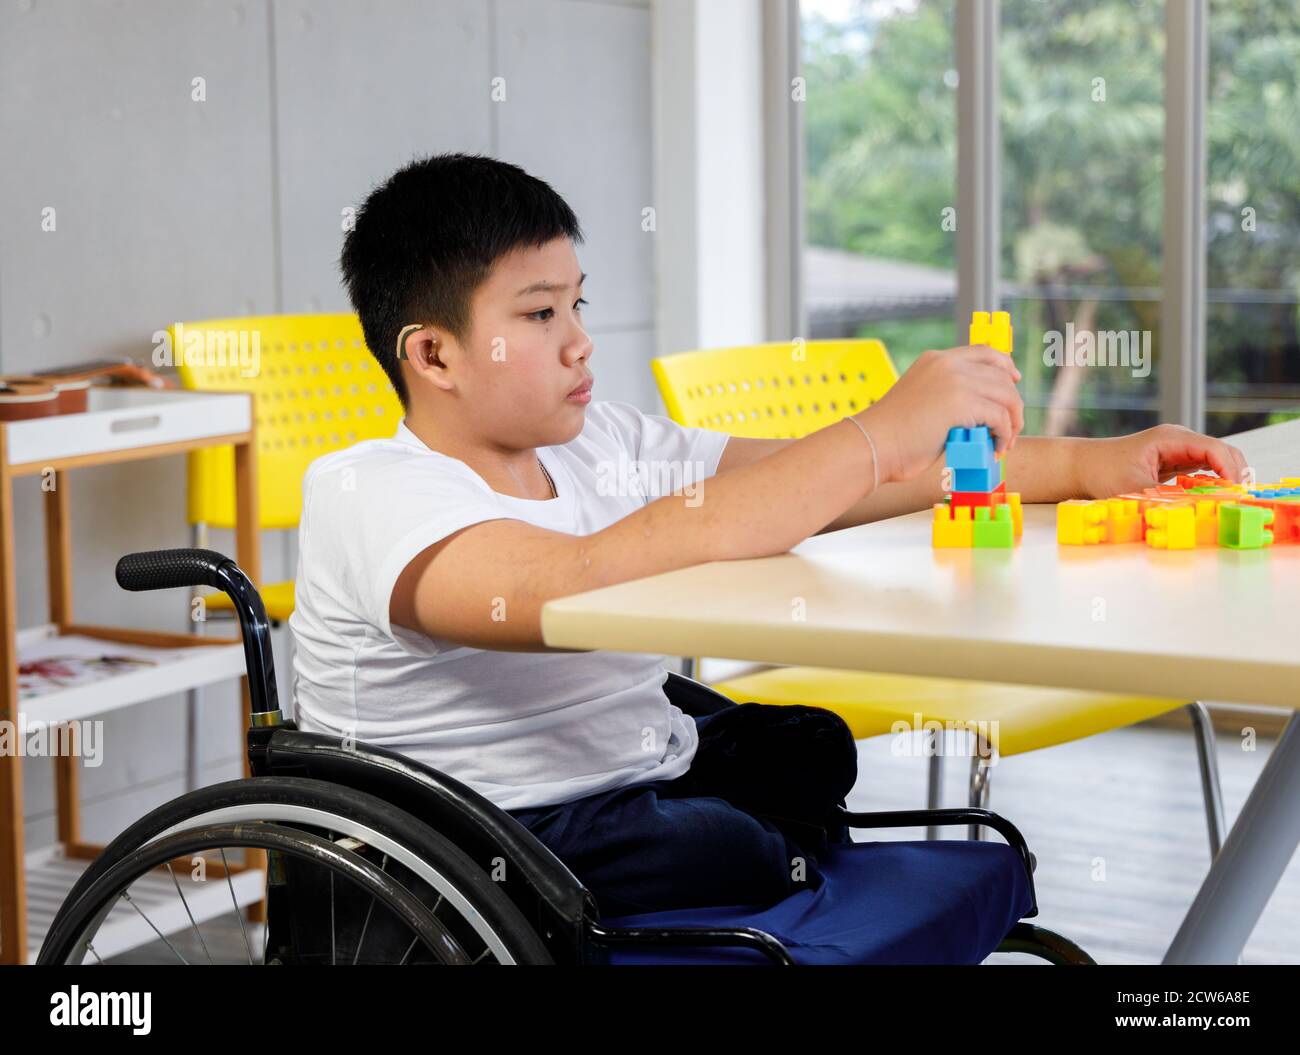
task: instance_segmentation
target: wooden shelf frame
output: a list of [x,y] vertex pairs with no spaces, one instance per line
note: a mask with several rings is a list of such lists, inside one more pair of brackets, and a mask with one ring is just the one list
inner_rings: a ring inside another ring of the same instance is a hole
[[[16,581],[13,481],[18,477],[54,473],[54,488],[45,492],[44,510],[50,621],[63,634],[78,634],[155,647],[227,646],[241,640],[78,624],[74,620],[69,501],[71,470],[174,456],[201,448],[231,446],[234,450],[236,503],[235,560],[256,588],[262,583],[259,523],[256,430],[251,393],[226,393],[208,398],[226,400],[247,398],[247,430],[108,449],[97,452],[10,464],[11,430],[25,422],[0,423],[0,719],[17,724],[19,716]],[[21,754],[0,756],[0,964],[23,964],[28,958],[27,911]],[[58,840],[66,857],[92,859],[103,848],[83,841],[80,832],[77,759],[59,756],[55,761],[56,802]],[[246,673],[240,676],[242,704],[240,719],[241,738],[249,723],[250,697]],[[250,851],[246,866],[265,869],[265,853]],[[264,901],[249,907],[249,919],[260,922],[264,917]]]

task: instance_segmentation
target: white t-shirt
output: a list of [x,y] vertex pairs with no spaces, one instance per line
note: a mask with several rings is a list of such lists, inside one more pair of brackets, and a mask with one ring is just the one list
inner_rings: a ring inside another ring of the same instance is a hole
[[715,475],[728,434],[684,426],[619,401],[589,403],[582,433],[569,443],[537,450],[559,495],[543,502],[497,494],[467,463],[430,449],[401,422],[393,439],[363,441],[315,460],[305,473],[294,612],[288,622],[294,637],[295,719],[300,730],[340,734],[400,752],[450,775],[507,810],[561,803],[628,784],[674,778],[686,772],[699,742],[694,722],[668,701],[661,688],[668,678],[661,656],[607,651],[540,653],[483,650],[428,636],[389,623],[390,594],[401,572],[421,551],[464,526],[510,517],[574,536],[595,533],[663,495]]

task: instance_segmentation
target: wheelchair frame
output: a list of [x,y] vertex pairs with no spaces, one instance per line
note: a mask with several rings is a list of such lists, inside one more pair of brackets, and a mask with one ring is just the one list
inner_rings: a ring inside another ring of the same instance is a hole
[[[233,601],[243,635],[251,714],[246,744],[252,778],[291,776],[313,778],[367,793],[425,822],[475,861],[505,861],[504,878],[497,885],[533,927],[556,963],[607,964],[609,949],[617,945],[747,947],[782,965],[796,963],[780,940],[757,928],[614,928],[603,925],[594,896],[551,851],[514,817],[456,779],[396,752],[373,745],[300,730],[279,709],[268,620],[259,593],[233,560],[211,549],[178,549],[132,553],[120,559],[115,573],[120,586],[131,591],[206,585],[225,591]],[[1039,914],[1033,878],[1034,858],[1014,824],[988,810],[969,808],[859,813],[836,807],[833,820],[858,828],[982,825],[1000,832],[1024,863],[1031,899],[1030,919]],[[1069,939],[1022,921],[1016,923],[996,951],[1028,953],[1057,964],[1083,964],[1095,962]],[[670,671],[664,692],[687,714],[700,715],[735,705],[733,701],[704,685]]]

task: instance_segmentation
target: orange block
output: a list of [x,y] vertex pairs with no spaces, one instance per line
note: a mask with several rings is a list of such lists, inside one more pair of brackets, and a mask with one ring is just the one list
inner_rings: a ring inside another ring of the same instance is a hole
[[1105,542],[1109,544],[1117,544],[1143,541],[1145,530],[1145,524],[1138,500],[1125,498],[1113,498],[1104,501],[1108,512],[1106,520],[1107,528]]
[[1218,546],[1218,503],[1212,499],[1202,499],[1195,502],[1195,530],[1197,546]]

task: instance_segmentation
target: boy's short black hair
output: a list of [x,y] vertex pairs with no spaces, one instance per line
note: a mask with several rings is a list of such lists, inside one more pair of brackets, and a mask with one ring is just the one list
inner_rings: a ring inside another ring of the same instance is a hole
[[402,326],[412,323],[440,326],[462,341],[470,335],[470,298],[499,258],[517,248],[541,245],[563,235],[580,244],[582,235],[575,213],[551,186],[514,165],[487,156],[450,153],[413,160],[372,191],[357,212],[354,225],[345,237],[340,259],[343,279],[369,348],[390,379],[405,409],[409,403],[395,347]]

